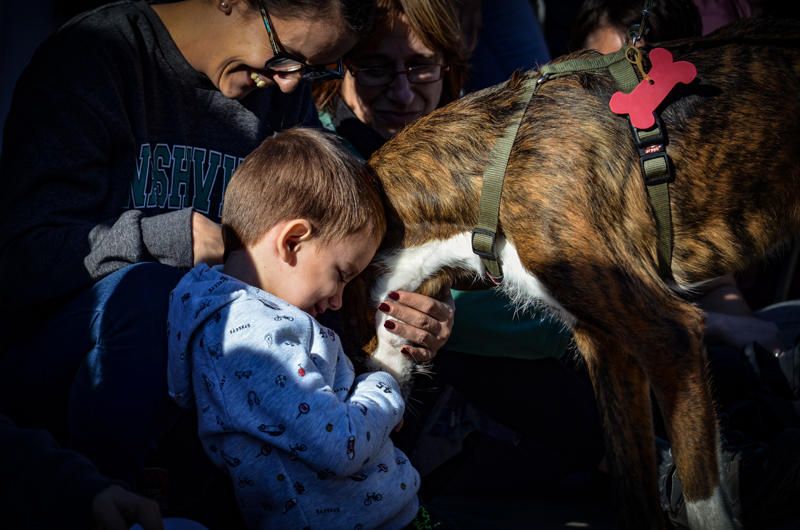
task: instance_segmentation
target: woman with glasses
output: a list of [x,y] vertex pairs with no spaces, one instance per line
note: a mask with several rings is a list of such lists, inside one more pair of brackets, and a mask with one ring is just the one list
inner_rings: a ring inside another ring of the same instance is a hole
[[407,124],[458,97],[464,80],[466,59],[462,36],[452,2],[444,0],[378,0],[378,14],[373,31],[361,40],[345,58],[345,74],[343,79],[327,81],[315,87],[314,94],[323,124],[347,139],[365,159]]
[[[64,443],[89,455],[108,476],[135,483],[146,452],[160,430],[166,409],[166,312],[168,295],[186,268],[200,262],[220,263],[223,250],[219,226],[223,193],[239,162],[267,136],[295,125],[319,125],[307,80],[339,76],[343,72],[339,59],[369,26],[375,3],[362,0],[187,0],[168,3],[139,0],[113,3],[75,17],[43,44],[18,82],[6,125],[0,170],[5,206],[0,215],[0,300],[5,316],[4,351],[0,361],[0,406],[20,423],[48,427]],[[420,323],[428,329],[415,355],[430,356],[441,346],[452,319],[448,306],[418,295],[402,292],[400,300],[388,300],[398,335],[419,339],[421,331],[403,321]]]

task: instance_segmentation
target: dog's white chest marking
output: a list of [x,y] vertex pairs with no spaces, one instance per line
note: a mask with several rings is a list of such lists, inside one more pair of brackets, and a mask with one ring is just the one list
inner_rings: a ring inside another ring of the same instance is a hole
[[[385,299],[389,292],[396,290],[415,290],[426,279],[444,267],[458,268],[473,272],[476,278],[486,274],[480,258],[471,251],[471,232],[464,232],[445,240],[431,241],[417,247],[398,250],[378,258],[390,271],[376,281],[371,293],[372,300],[376,304]],[[497,242],[504,273],[504,281],[499,287],[509,298],[517,309],[523,310],[537,304],[546,305],[570,327],[576,320],[555,301],[536,277],[524,268],[513,245],[501,238]],[[388,316],[379,311],[375,314],[378,337],[378,346],[371,359],[373,366],[390,372],[402,383],[407,382],[411,374],[412,362],[398,351],[406,342],[383,327]]]

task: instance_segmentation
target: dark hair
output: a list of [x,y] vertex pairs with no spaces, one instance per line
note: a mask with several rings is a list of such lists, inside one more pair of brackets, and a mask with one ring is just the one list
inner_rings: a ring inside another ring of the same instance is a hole
[[[574,22],[569,47],[572,51],[584,48],[587,37],[595,30],[605,25],[622,32],[625,36],[632,25],[641,23],[644,0],[584,0]],[[645,37],[647,42],[658,42],[676,39],[700,36],[702,31],[702,25],[699,11],[692,0],[654,0],[647,22],[648,31]]]
[[338,137],[322,130],[307,128],[293,128],[268,138],[249,154],[237,169],[226,189],[223,206],[222,223],[226,257],[233,250],[255,244],[278,222],[303,217],[311,222],[314,236],[325,242],[342,238],[369,227],[380,240],[386,229],[385,213],[378,181],[371,169],[348,149]]
[[[442,95],[439,105],[443,105],[459,97],[465,80],[467,64],[467,53],[457,14],[451,0],[377,0],[377,9],[373,31],[362,37],[359,42],[345,57],[358,55],[359,49],[369,46],[373,40],[380,37],[379,33],[387,27],[391,28],[402,16],[406,16],[410,28],[429,49],[442,55],[443,61],[448,68],[443,77],[444,81]],[[314,91],[315,102],[320,109],[329,110],[334,103],[341,86],[341,80],[333,80],[315,84]]]
[[[297,18],[301,16],[323,17],[332,15],[338,10],[342,15],[347,24],[350,31],[357,34],[368,31],[371,27],[375,9],[375,0],[262,0],[268,11],[279,17],[290,18]],[[246,0],[249,6],[258,12],[259,8],[259,0]]]

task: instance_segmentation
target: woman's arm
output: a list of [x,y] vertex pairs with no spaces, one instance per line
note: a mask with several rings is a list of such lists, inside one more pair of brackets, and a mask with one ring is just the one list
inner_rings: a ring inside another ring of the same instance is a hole
[[770,351],[781,351],[785,346],[781,341],[779,329],[775,323],[760,319],[754,316],[743,295],[736,284],[734,276],[730,274],[716,279],[711,283],[703,296],[699,299],[698,303],[705,313],[705,333],[707,340],[721,342],[741,350],[753,342],[757,342]]

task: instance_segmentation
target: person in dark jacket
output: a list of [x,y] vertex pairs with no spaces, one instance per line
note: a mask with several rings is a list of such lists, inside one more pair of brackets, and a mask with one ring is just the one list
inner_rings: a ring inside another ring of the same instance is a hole
[[9,419],[0,414],[0,511],[4,527],[36,529],[65,528],[98,528],[112,530],[123,530],[138,521],[145,530],[159,530],[163,528],[159,507],[155,502],[132,493],[101,474],[87,458],[75,452],[59,447],[47,431],[19,428]]

